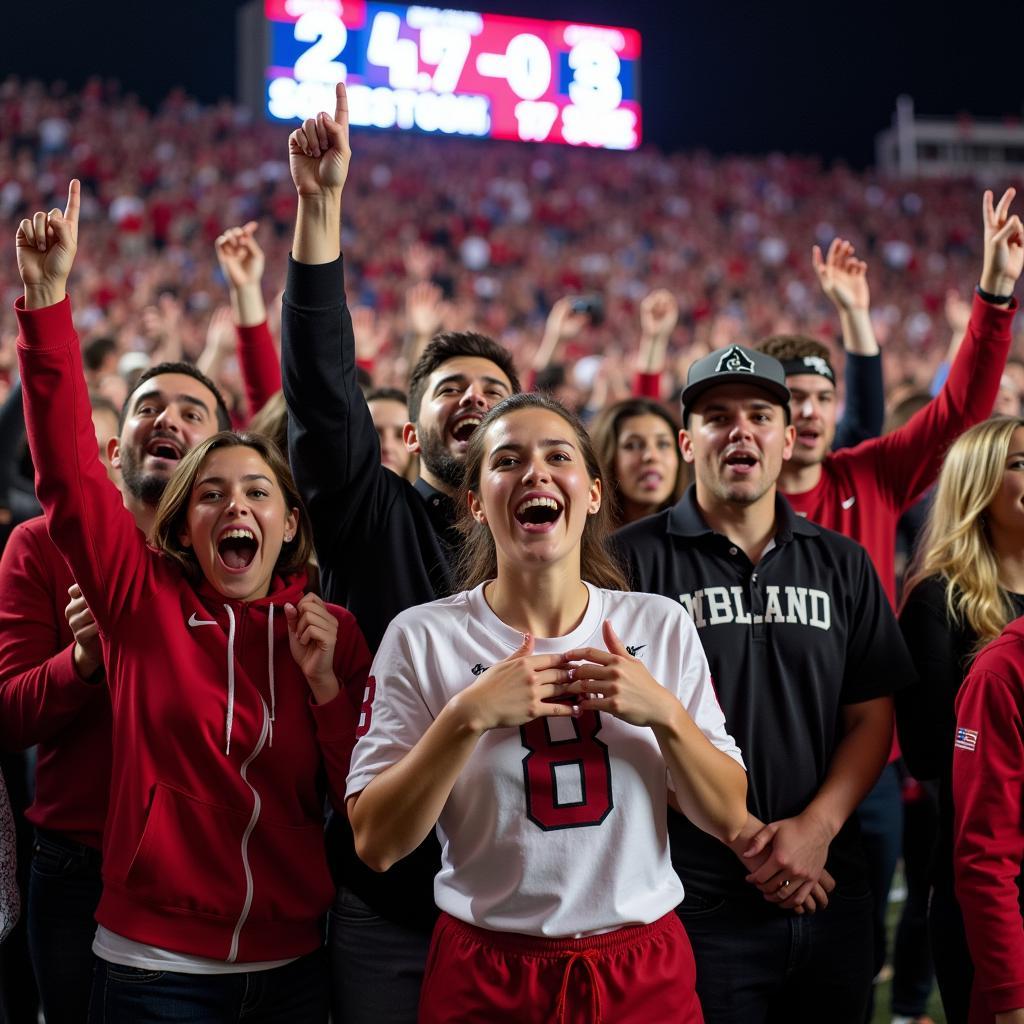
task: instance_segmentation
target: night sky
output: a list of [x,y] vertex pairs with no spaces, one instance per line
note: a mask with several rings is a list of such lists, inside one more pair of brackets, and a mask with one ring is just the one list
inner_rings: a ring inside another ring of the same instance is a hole
[[[890,123],[897,94],[912,94],[922,114],[1022,117],[1024,104],[1024,1],[958,4],[959,15],[949,13],[951,6],[894,0],[866,0],[860,3],[730,0],[673,3],[613,0],[493,0],[461,6],[501,13],[563,18],[634,27],[643,33],[643,94],[646,141],[668,149],[706,148],[717,153],[809,152],[863,166],[873,161],[874,135]],[[115,77],[151,104],[178,84],[205,101],[234,94],[236,1],[227,0],[171,0],[165,4],[122,0],[9,0],[0,16],[0,71],[80,85],[90,73]]]

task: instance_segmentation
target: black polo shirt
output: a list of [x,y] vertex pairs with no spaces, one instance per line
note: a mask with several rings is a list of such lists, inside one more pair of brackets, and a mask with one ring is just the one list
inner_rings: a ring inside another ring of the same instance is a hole
[[[680,600],[696,624],[729,729],[742,750],[748,771],[748,808],[765,823],[802,812],[823,783],[842,727],[842,706],[885,696],[913,680],[914,670],[884,590],[864,548],[849,539],[797,516],[783,497],[776,497],[776,541],[755,567],[741,548],[708,527],[699,510],[692,485],[675,507],[625,527],[616,534],[616,543],[628,566],[634,588]],[[730,851],[677,814],[669,812],[673,860],[685,886],[704,894],[762,896],[744,880],[745,869]],[[863,858],[855,822],[851,819],[831,844],[828,868],[841,887],[863,884]]]

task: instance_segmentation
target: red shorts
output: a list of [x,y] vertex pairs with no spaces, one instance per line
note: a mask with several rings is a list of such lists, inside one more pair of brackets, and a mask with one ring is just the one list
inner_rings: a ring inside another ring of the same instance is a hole
[[420,1000],[418,1024],[654,1024],[701,1024],[703,1017],[695,990],[695,965],[689,941],[676,913],[670,913],[650,925],[630,927],[583,939],[552,939],[483,930],[442,913],[434,930]]

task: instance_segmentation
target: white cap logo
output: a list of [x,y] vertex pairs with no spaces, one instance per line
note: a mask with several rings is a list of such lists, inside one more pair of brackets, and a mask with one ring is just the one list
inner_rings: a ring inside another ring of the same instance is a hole
[[717,364],[715,372],[720,373],[724,372],[733,373],[741,372],[755,374],[755,367],[753,362],[739,346],[735,345],[724,352]]

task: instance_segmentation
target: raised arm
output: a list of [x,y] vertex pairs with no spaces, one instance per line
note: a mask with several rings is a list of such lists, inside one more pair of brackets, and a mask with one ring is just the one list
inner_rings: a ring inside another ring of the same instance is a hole
[[265,256],[255,237],[257,222],[251,221],[243,226],[228,229],[216,240],[215,249],[219,265],[228,285],[233,319],[237,334],[237,351],[250,416],[255,415],[281,387],[280,362],[267,321],[267,312],[262,293],[262,281],[265,265]]
[[669,290],[657,289],[648,294],[641,302],[640,309],[641,336],[635,367],[634,395],[660,400],[662,380],[669,340],[678,322],[679,310],[678,302]]
[[823,292],[835,306],[839,314],[844,348],[847,354],[845,378],[846,403],[843,418],[838,424],[833,449],[852,446],[867,438],[876,437],[881,433],[884,417],[884,391],[880,352],[870,318],[870,295],[867,279],[867,263],[856,258],[853,244],[837,237],[831,244],[824,259],[818,245],[812,248],[812,262]]
[[588,313],[573,311],[573,300],[567,295],[554,302],[545,324],[545,329],[539,346],[533,358],[525,386],[525,390],[534,390],[537,376],[549,367],[566,341],[578,336],[589,322]]
[[321,113],[290,135],[289,158],[298,196],[296,229],[282,311],[282,372],[289,419],[289,452],[292,468],[313,523],[317,552],[322,564],[339,563],[351,555],[352,543],[371,543],[399,486],[408,486],[380,463],[379,439],[357,381],[357,368],[351,316],[345,298],[340,245],[341,198],[349,161],[347,106],[344,85],[338,84],[335,117]]
[[100,461],[78,341],[65,288],[77,248],[80,185],[72,180],[66,211],[39,212],[21,222],[17,234],[18,265],[24,285],[24,298],[15,305],[20,329],[18,349],[27,430],[36,473],[36,486],[52,538],[64,556],[102,632],[106,632],[115,617],[128,610],[144,579],[147,557],[144,539]]
[[950,444],[965,430],[991,415],[1012,340],[1011,324],[1018,305],[1011,294],[1024,266],[1024,226],[1018,216],[1009,214],[1015,191],[1009,188],[995,207],[991,191],[983,193],[984,263],[965,338],[950,369],[949,376],[936,398],[911,418],[907,424],[879,439],[872,447],[862,446],[856,450],[871,463],[892,508],[904,511],[934,482]]

